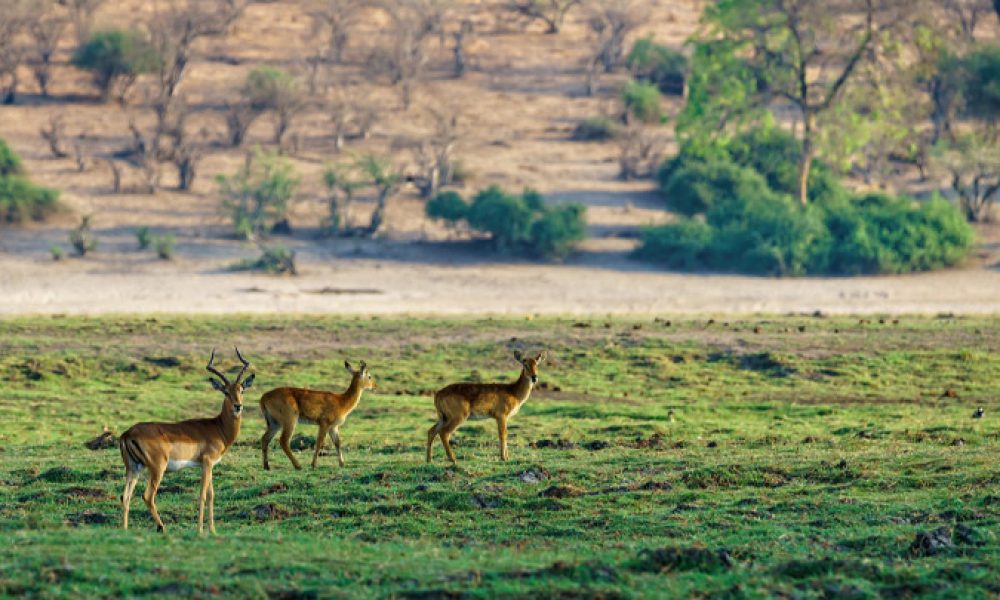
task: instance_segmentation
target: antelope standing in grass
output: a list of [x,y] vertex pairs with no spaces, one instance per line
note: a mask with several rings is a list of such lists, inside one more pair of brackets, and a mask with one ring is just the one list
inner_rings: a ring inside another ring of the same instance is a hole
[[157,491],[165,471],[173,471],[189,467],[201,467],[201,481],[198,516],[198,533],[203,534],[204,510],[207,499],[210,532],[215,533],[212,470],[239,435],[243,407],[242,392],[252,386],[255,374],[251,374],[244,381],[240,381],[251,365],[236,348],[236,353],[243,367],[231,383],[225,375],[213,366],[215,354],[213,350],[206,369],[218,378],[210,380],[214,388],[224,394],[222,411],[214,418],[193,419],[174,423],[146,422],[133,425],[119,438],[119,446],[126,471],[126,481],[122,498],[123,508],[123,529],[128,528],[130,502],[139,476],[144,468],[149,470],[149,483],[142,495],[160,532],[164,531],[164,524],[158,513],[155,502]]
[[311,467],[316,468],[319,455],[328,433],[337,451],[339,466],[344,466],[339,429],[349,415],[357,406],[364,390],[376,389],[376,383],[369,372],[365,361],[361,361],[358,369],[354,370],[349,362],[345,361],[345,367],[352,377],[348,388],[342,393],[319,391],[301,388],[283,387],[270,390],[261,397],[260,408],[266,423],[266,430],[261,439],[264,470],[269,470],[269,445],[280,429],[281,433],[279,444],[297,470],[302,467],[293,454],[289,443],[298,422],[315,423],[319,427]]
[[538,365],[544,360],[546,353],[542,352],[533,358],[523,358],[519,352],[515,352],[515,357],[522,366],[520,376],[515,382],[507,384],[499,383],[480,384],[476,383],[460,383],[448,385],[435,394],[435,406],[439,420],[428,430],[427,445],[427,463],[431,462],[433,444],[435,437],[439,436],[448,458],[454,463],[458,463],[449,442],[450,435],[469,418],[476,419],[494,418],[497,422],[500,447],[500,459],[505,462],[508,458],[507,441],[507,421],[518,412],[529,396],[538,377]]

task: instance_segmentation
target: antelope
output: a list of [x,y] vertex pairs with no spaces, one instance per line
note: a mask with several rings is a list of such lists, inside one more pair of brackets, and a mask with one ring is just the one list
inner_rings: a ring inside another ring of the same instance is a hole
[[300,471],[301,465],[293,454],[289,442],[298,422],[315,423],[319,426],[311,468],[316,468],[325,437],[329,435],[336,448],[340,467],[345,465],[342,451],[339,430],[348,416],[357,406],[364,391],[376,389],[376,383],[369,372],[365,361],[361,361],[358,369],[354,370],[349,362],[345,360],[344,366],[351,375],[351,382],[343,393],[319,391],[302,388],[282,387],[271,390],[261,396],[260,403],[261,411],[266,423],[266,430],[261,439],[264,470],[270,470],[269,459],[269,446],[277,432],[281,430],[279,444],[295,468]]
[[256,374],[252,373],[243,381],[239,381],[252,365],[241,354],[237,347],[236,353],[243,367],[231,383],[224,374],[213,366],[215,355],[214,350],[205,369],[219,379],[210,379],[212,386],[224,395],[222,410],[216,417],[187,420],[173,423],[143,422],[132,426],[119,438],[119,446],[126,471],[125,489],[122,496],[123,512],[123,528],[128,529],[130,502],[141,471],[145,468],[149,470],[149,482],[143,494],[143,498],[160,532],[165,532],[165,527],[156,507],[156,494],[165,471],[174,471],[189,467],[201,467],[198,519],[198,534],[203,535],[204,510],[207,499],[209,527],[212,534],[216,533],[214,518],[214,488],[212,478],[212,470],[239,435],[243,407],[242,393],[251,387]]
[[500,447],[500,459],[505,462],[509,458],[507,446],[507,421],[518,412],[529,396],[538,377],[538,366],[547,355],[543,351],[533,358],[525,358],[517,351],[513,356],[523,366],[519,378],[513,383],[491,383],[487,384],[459,383],[449,385],[437,392],[434,401],[439,420],[428,431],[426,460],[430,464],[432,456],[432,447],[435,437],[439,436],[449,459],[453,463],[458,463],[449,442],[450,435],[469,418],[476,419],[494,418],[497,422]]

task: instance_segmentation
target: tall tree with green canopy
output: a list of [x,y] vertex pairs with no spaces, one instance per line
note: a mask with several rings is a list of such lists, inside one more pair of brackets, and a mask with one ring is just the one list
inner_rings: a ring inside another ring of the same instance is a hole
[[898,16],[906,4],[897,0],[843,0],[836,2],[816,2],[812,0],[722,0],[705,10],[702,30],[696,39],[689,102],[679,122],[683,134],[685,126],[694,135],[711,135],[711,127],[717,132],[725,132],[731,121],[760,115],[763,108],[776,108],[785,103],[795,109],[801,126],[796,128],[803,150],[798,166],[798,198],[803,205],[808,203],[808,183],[811,164],[816,155],[822,117],[837,107],[864,64],[872,60],[883,33],[899,21]]

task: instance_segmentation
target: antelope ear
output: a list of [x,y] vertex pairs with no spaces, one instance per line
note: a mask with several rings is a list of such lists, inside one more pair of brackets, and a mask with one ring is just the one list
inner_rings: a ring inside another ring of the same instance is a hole
[[354,373],[354,369],[350,365],[349,361],[345,360],[344,365],[347,371],[353,374]]
[[242,384],[242,389],[245,390],[251,388],[254,382],[255,377],[255,373],[253,373],[248,377],[246,378]]
[[515,359],[519,362],[523,362],[523,356],[521,352],[516,350],[514,351],[514,355]]
[[359,369],[360,371],[364,371],[368,368],[367,367],[366,361],[362,360],[360,363]]
[[540,362],[544,361],[547,356],[547,351],[543,351],[538,354],[536,358],[536,362]]
[[216,390],[224,393],[226,392],[226,388],[225,387],[222,383],[215,379],[209,379],[209,380],[212,385]]

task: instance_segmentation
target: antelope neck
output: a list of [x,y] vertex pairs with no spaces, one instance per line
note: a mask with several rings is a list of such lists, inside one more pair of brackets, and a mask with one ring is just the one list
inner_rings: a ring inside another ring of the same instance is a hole
[[533,388],[530,376],[524,368],[522,368],[520,376],[516,382],[513,385],[514,394],[516,395],[520,402],[526,401]]
[[233,416],[233,406],[231,400],[227,397],[223,405],[222,411],[217,417],[223,436],[224,443],[227,448],[234,443],[239,434],[241,425],[241,417]]
[[347,401],[347,408],[353,408],[359,401],[363,391],[361,384],[361,379],[359,375],[354,375],[347,389],[344,393],[344,397]]

